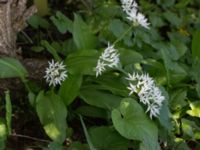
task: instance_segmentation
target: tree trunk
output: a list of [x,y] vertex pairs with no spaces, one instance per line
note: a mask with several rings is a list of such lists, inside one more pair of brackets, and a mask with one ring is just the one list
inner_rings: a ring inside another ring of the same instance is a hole
[[[27,59],[23,59],[21,56],[21,52],[17,48],[16,37],[17,39],[17,34],[26,27],[26,22],[29,17],[33,15],[36,11],[36,7],[32,6],[27,9],[26,5],[27,1],[28,0],[0,0],[0,58],[3,57],[13,57],[19,59],[21,62],[27,69],[29,73],[29,79],[34,80],[41,82],[45,67],[47,66],[47,60]],[[0,79],[0,95],[4,94],[5,90],[9,89],[19,94],[24,92],[20,91],[25,89],[24,88],[24,87],[20,80],[16,78],[12,78],[14,79]]]
[[16,43],[16,39],[18,32],[19,32],[24,29],[24,28],[26,25],[26,21],[32,14],[36,12],[36,7],[34,6],[29,7],[27,10],[26,5],[27,0],[0,0],[0,57],[5,56],[13,57],[17,57],[20,56],[20,52],[17,50]]

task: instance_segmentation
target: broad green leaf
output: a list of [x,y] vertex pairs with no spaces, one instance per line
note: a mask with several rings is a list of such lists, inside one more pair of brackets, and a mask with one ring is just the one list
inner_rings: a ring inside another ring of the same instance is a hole
[[83,89],[80,91],[80,97],[87,103],[94,106],[107,109],[111,110],[119,105],[122,98],[118,96],[114,95],[110,93],[95,89],[92,87],[88,87]]
[[68,149],[69,150],[87,150],[90,149],[86,146],[88,145],[83,145],[82,143],[78,142],[74,142],[71,144],[70,145]]
[[147,59],[143,61],[142,62],[142,63],[147,70],[149,74],[154,76],[154,78],[157,82],[159,84],[166,84],[166,70],[163,64],[158,61],[154,59]]
[[140,146],[140,150],[160,150],[160,147],[158,143],[158,130],[156,126],[153,122],[153,121],[148,118],[144,112],[141,106],[133,99],[129,98],[126,98],[122,100],[122,101],[119,108],[113,110],[112,113],[112,121],[115,128],[120,134],[128,139],[134,140],[138,140],[141,142]]
[[165,98],[164,102],[162,103],[162,107],[161,107],[159,116],[158,117],[160,124],[165,128],[163,129],[168,130],[165,132],[171,132],[173,126],[172,125],[171,119],[171,115],[168,102],[169,97],[168,93],[163,89],[165,88],[160,88],[162,92],[162,94]]
[[5,94],[6,94],[5,98],[6,104],[6,123],[8,134],[9,135],[10,135],[12,131],[11,130],[12,113],[12,106],[11,102],[10,95],[9,91],[6,91]]
[[178,2],[175,6],[180,9],[182,8],[186,8],[187,6],[191,1],[192,0],[182,0],[178,1]]
[[199,117],[200,119],[200,101],[194,101],[196,102],[191,102],[190,105],[191,110],[188,110],[187,113],[188,114],[194,117]]
[[109,112],[107,110],[100,108],[92,106],[81,106],[76,109],[76,113],[81,114],[79,115],[95,118],[101,118],[105,119],[109,118]]
[[161,5],[161,6],[165,8],[174,6],[175,2],[175,0],[157,0],[157,3]]
[[164,16],[167,20],[168,21],[173,25],[177,27],[179,27],[180,26],[182,21],[181,18],[178,17],[176,13],[173,13],[172,11],[168,11],[163,14]]
[[96,38],[93,34],[89,26],[83,21],[81,17],[75,14],[75,17],[73,27],[73,38],[76,45],[79,50],[84,50],[91,49],[95,48],[96,44]]
[[172,50],[168,50],[172,48],[170,45],[170,44],[159,43],[153,46],[157,47],[155,48],[159,50],[160,50],[162,58],[164,62],[165,67],[167,74],[168,82],[172,84],[176,84],[182,80],[187,76],[187,72],[185,70],[178,62],[173,60],[174,58],[171,56],[175,53],[172,53]]
[[192,70],[191,74],[196,82],[196,86],[195,84],[196,88],[196,89],[199,99],[200,97],[200,80],[199,75],[200,77],[200,69],[199,71],[200,64],[200,58],[199,60],[198,58],[194,60],[192,66]]
[[67,125],[66,122],[67,112],[66,108],[64,104],[61,100],[60,97],[52,92],[49,92],[45,94],[42,90],[37,97],[36,102],[36,110],[39,117],[41,123],[47,135],[53,140],[59,143],[62,143],[66,137],[66,129]]
[[179,90],[175,90],[172,92],[171,93],[170,106],[172,110],[175,110],[180,109],[187,105],[186,98],[187,100],[187,90],[183,89],[177,89]]
[[193,137],[195,132],[199,131],[198,132],[200,131],[200,130],[199,126],[194,122],[196,121],[189,120],[184,118],[182,119],[181,120],[182,125],[181,123],[182,129],[182,131],[185,137],[186,136]]
[[178,150],[191,150],[187,144],[186,142],[182,141],[180,142],[179,142],[174,146],[175,148],[173,149]]
[[[200,132],[196,132],[193,137],[195,139],[199,140],[200,138]],[[200,146],[200,145],[197,147],[199,147],[200,148],[199,146]]]
[[108,27],[111,32],[116,36],[114,37],[120,37],[120,34],[121,36],[124,32],[125,31],[123,22],[121,20],[117,19],[112,19],[110,22],[109,26]]
[[149,19],[151,23],[151,26],[156,27],[162,27],[164,24],[163,18],[161,18],[161,14],[159,14],[156,12],[151,12],[149,15]]
[[133,50],[127,49],[121,49],[119,50],[120,56],[120,60],[123,65],[125,65],[137,63],[141,62],[143,60],[143,56],[139,53]]
[[79,74],[75,75],[70,75],[72,74],[68,75],[68,77],[62,84],[59,91],[59,94],[63,101],[64,101],[65,105],[68,105],[73,102],[73,101],[77,96],[79,94],[79,90],[82,82],[82,75]]
[[28,73],[24,67],[18,60],[14,58],[10,58],[6,57],[7,58],[0,58],[0,78],[6,78],[19,77],[23,80],[25,80],[25,78],[28,74]]
[[200,35],[200,30],[198,30],[193,34],[192,45],[192,53],[193,59],[194,61],[196,57],[200,59],[200,41],[199,43]]
[[185,43],[181,42],[180,41],[176,39],[177,40],[173,40],[172,42],[176,49],[175,50],[177,54],[178,52],[178,58],[176,59],[180,59],[183,55],[184,56],[188,49],[188,48]]
[[0,117],[0,149],[3,150],[5,149],[5,143],[7,136],[7,132],[6,125]]
[[56,16],[53,16],[50,18],[59,31],[59,32],[64,34],[65,33],[68,31],[72,33],[73,29],[73,22],[62,13],[63,12],[57,11],[56,14]]
[[187,136],[188,138],[188,135],[191,139],[195,139],[199,140],[200,138],[200,128],[197,122],[190,120],[184,119],[184,117],[181,121],[182,125],[183,136],[185,137]]
[[123,97],[124,95],[125,97],[129,94],[127,90],[126,86],[123,81],[123,77],[120,76],[115,74],[104,74],[104,75],[94,79],[95,81],[95,82],[99,83],[102,87],[103,89],[111,91],[114,95],[118,95]]
[[94,51],[90,50],[92,51],[79,51],[75,53],[70,54],[67,58],[65,62],[66,62],[67,66],[68,69],[71,74],[78,74],[91,75],[95,75],[95,73],[94,68],[95,68],[97,63],[98,55],[97,51],[93,50]]
[[37,15],[35,15],[31,16],[28,20],[28,22],[33,28],[38,29],[40,27],[45,29],[49,27],[50,24],[49,23],[47,20]]
[[44,150],[65,150],[62,144],[54,142],[53,142],[49,144],[48,147],[43,149]]
[[123,137],[117,132],[112,128],[104,126],[100,127],[91,128],[89,131],[92,143],[93,143],[95,147],[99,150],[127,150],[129,145],[129,140],[128,140]]
[[[98,14],[99,15],[100,15],[102,19],[106,20],[111,19],[113,19],[114,16],[120,16],[120,10],[119,5],[117,5],[115,1],[109,1],[109,3],[103,3],[99,4],[102,5],[96,10]],[[100,0],[99,2],[101,2]]]

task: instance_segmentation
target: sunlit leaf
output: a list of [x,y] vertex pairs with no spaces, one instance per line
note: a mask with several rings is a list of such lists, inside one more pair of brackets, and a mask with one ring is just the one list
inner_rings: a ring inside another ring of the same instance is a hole
[[64,140],[66,136],[66,129],[67,125],[66,122],[67,112],[66,108],[64,104],[61,100],[60,97],[52,92],[44,93],[42,90],[37,97],[36,102],[36,110],[39,117],[40,121],[43,126],[46,133],[51,139],[59,143],[62,143]]
[[187,113],[188,114],[194,117],[199,117],[200,119],[200,101],[194,101],[196,102],[191,102],[190,105],[191,110],[188,110]]
[[6,125],[0,117],[0,149],[3,150],[5,147],[5,143],[7,136],[7,130]]

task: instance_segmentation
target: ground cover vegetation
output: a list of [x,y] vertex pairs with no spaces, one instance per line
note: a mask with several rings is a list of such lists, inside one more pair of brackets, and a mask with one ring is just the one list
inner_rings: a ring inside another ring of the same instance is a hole
[[[20,91],[9,89],[1,92],[0,145],[0,149],[13,150],[31,149],[56,150],[159,150],[200,150],[200,41],[200,2],[196,0],[80,0],[72,1],[68,0],[30,1],[30,5],[35,4],[37,8],[37,12],[27,20],[28,26],[17,35],[17,46],[21,48],[22,58],[37,59],[42,60],[41,68],[37,70],[25,66],[21,60],[13,57],[0,57],[0,80],[19,79],[19,84],[23,85]],[[40,77],[31,78],[31,74],[35,72],[41,72]]]

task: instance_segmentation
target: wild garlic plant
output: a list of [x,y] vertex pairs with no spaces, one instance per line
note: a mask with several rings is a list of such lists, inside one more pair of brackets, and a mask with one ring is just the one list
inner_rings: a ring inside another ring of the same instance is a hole
[[[18,106],[27,106],[31,104],[30,114],[34,115],[30,122],[39,120],[45,132],[49,137],[48,149],[71,149],[75,148],[82,149],[121,149],[126,150],[130,149],[145,150],[176,149],[199,149],[199,120],[194,118],[200,118],[198,111],[200,104],[200,85],[199,78],[200,56],[198,52],[200,32],[198,28],[200,21],[197,16],[195,7],[198,1],[184,3],[177,1],[170,2],[156,1],[123,0],[103,0],[80,4],[77,8],[77,12],[70,13],[65,6],[54,14],[56,8],[50,0],[50,15],[43,17],[35,15],[27,22],[35,29],[29,33],[19,35],[19,41],[26,40],[26,36],[31,36],[31,50],[37,53],[33,63],[29,63],[33,59],[21,62],[14,58],[0,58],[0,78],[20,77],[25,86],[27,92],[26,99],[30,102]],[[4,129],[4,133],[9,133],[3,139],[7,138],[13,130],[9,120],[16,119],[10,111],[9,92],[5,97],[5,118],[0,117],[0,124]],[[48,62],[45,70],[42,65],[47,63],[45,59],[40,62],[40,58],[49,58],[46,51],[54,58]],[[77,2],[73,1],[73,5],[62,2],[56,5],[76,6]],[[48,87],[34,81],[42,78]],[[22,59],[30,56],[27,51],[22,51]],[[35,72],[30,72],[29,65],[39,69]],[[162,28],[169,28],[167,34],[163,34]],[[22,46],[22,50],[29,45],[26,41]],[[185,126],[190,128],[195,133],[189,133]],[[31,111],[35,108],[38,118]],[[143,4],[144,12],[139,4]],[[188,9],[183,9],[186,5]],[[33,130],[38,132],[42,130]],[[3,89],[5,88],[3,81]]]
[[[129,74],[131,73],[125,73],[128,74],[128,78],[126,78],[129,82],[129,86],[127,87],[130,91],[129,96],[133,94],[134,93],[138,94],[139,98],[139,101],[143,103],[143,104],[148,106],[147,107],[146,113],[149,112],[149,114],[150,118],[159,116],[160,110],[162,106],[162,103],[165,99],[160,90],[156,85],[154,81],[147,73],[145,74],[140,75],[137,73]],[[99,58],[95,69],[96,73],[96,77],[100,76],[104,72],[105,72],[107,68],[116,68],[118,67],[120,63],[120,59],[119,58],[120,54],[118,52],[114,47],[114,45],[110,45],[108,42],[108,46],[103,52]],[[137,26],[140,25],[145,28],[149,30],[149,24],[147,20],[143,14],[138,11],[138,5],[136,1],[134,0],[121,0],[123,12],[124,10],[128,16],[126,17],[131,21],[133,21],[133,26]],[[129,32],[131,28],[129,28],[122,36],[117,39],[114,43],[115,44],[118,42]]]
[[49,86],[53,85],[55,87],[57,85],[61,85],[61,82],[65,80],[68,77],[66,67],[63,63],[64,62],[56,62],[53,60],[48,62],[49,66],[46,69],[45,73],[46,73],[44,77],[46,80],[46,81],[49,85]]
[[146,112],[149,112],[150,117],[152,120],[152,117],[158,117],[160,110],[162,106],[163,101],[165,100],[164,96],[162,96],[162,92],[161,91],[156,85],[153,79],[146,73],[144,73],[140,75],[139,74],[134,72],[133,74],[128,73],[128,77],[126,78],[129,82],[129,86],[126,88],[130,90],[129,96],[130,94],[131,96],[134,92],[135,93],[138,95],[139,99],[139,101],[145,105],[147,105],[147,109]]
[[140,12],[139,13],[138,6],[138,5],[136,1],[134,0],[121,0],[122,6],[121,6],[123,10],[127,15],[127,19],[133,22],[133,26],[137,26],[141,25],[143,27],[147,29],[149,29],[149,25],[150,25],[148,22],[147,18]]
[[103,52],[99,58],[97,62],[97,65],[95,69],[96,73],[96,77],[97,77],[103,73],[106,69],[107,68],[113,68],[118,66],[120,62],[119,58],[119,54],[117,50],[117,49],[114,48],[114,45],[110,45],[108,42],[108,46]]

